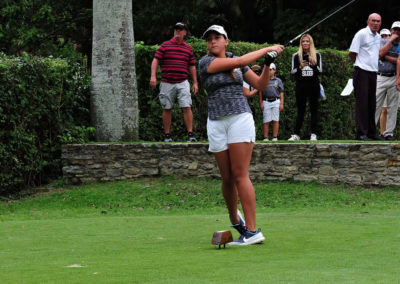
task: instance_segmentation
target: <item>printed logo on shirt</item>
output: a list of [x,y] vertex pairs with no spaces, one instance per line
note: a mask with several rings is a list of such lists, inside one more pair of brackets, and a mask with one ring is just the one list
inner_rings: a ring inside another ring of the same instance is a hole
[[302,77],[312,77],[314,72],[312,68],[308,66],[305,66],[302,70]]
[[242,72],[240,68],[236,68],[232,71],[234,71],[234,73],[238,73],[235,75],[239,76],[242,76]]

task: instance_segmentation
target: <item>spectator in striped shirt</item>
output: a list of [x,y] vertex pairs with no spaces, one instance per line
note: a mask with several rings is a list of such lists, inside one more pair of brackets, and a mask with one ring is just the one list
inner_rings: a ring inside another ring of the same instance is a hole
[[155,55],[151,65],[151,73],[150,84],[151,88],[155,88],[157,84],[157,79],[156,74],[159,64],[161,68],[161,78],[159,98],[160,102],[164,109],[162,115],[165,135],[164,142],[173,142],[170,132],[173,105],[176,99],[180,107],[182,108],[184,121],[188,132],[188,142],[195,142],[197,141],[193,134],[193,114],[191,108],[192,100],[190,90],[190,85],[188,81],[188,71],[190,72],[193,82],[192,91],[194,95],[198,92],[198,85],[194,54],[192,49],[189,45],[185,43],[184,38],[187,33],[187,26],[183,23],[179,22],[174,25],[174,34],[173,38],[161,44]]

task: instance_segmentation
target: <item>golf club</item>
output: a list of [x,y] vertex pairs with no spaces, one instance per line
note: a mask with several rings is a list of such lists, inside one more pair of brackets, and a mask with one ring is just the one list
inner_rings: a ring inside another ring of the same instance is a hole
[[329,15],[318,22],[307,29],[303,32],[301,33],[291,40],[284,45],[285,47],[292,44],[295,40],[299,39],[302,35],[308,32],[318,25],[325,21],[343,9],[349,5],[356,1],[357,0],[352,0],[346,4],[343,6],[342,6]]

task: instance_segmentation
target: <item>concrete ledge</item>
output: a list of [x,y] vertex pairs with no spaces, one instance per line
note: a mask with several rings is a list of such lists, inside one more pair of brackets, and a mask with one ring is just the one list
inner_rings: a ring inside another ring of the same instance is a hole
[[[376,186],[400,186],[400,144],[386,143],[350,143],[346,144],[332,143],[255,143],[250,169],[250,176],[253,181],[312,181],[324,184],[337,184],[342,183],[355,185]],[[144,143],[142,144],[78,144],[64,145],[62,149],[63,176],[67,184],[77,184],[104,181],[126,180],[140,177],[153,176],[165,176],[172,175],[179,176],[220,177],[218,169],[212,154],[208,152],[208,143],[168,143],[160,144]]]

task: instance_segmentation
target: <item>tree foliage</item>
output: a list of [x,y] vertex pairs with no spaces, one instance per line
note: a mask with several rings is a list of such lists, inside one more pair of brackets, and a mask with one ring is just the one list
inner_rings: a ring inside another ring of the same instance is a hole
[[[293,0],[220,0],[186,1],[182,0],[160,1],[149,1],[135,0],[134,4],[135,38],[149,44],[157,44],[171,37],[174,23],[178,21],[182,21],[188,24],[192,35],[200,37],[206,28],[212,24],[220,24],[225,27],[231,40],[261,43],[279,43],[284,44],[336,10],[349,2],[348,0],[334,1],[323,0],[319,1]],[[393,21],[399,20],[398,13],[400,6],[398,1],[390,0],[378,3],[371,0],[356,1],[311,31],[318,47],[323,48],[348,49],[352,38],[357,31],[365,26],[368,15],[373,12],[381,13],[383,22],[382,27],[390,28]]]
[[67,57],[73,55],[74,49],[88,51],[91,45],[92,23],[92,0],[74,0],[64,1],[42,0],[2,0],[0,3],[0,51],[10,55],[21,55],[24,51],[32,54],[44,56],[50,55]]
[[[338,8],[348,3],[348,0],[335,1],[323,0],[318,1],[294,0],[172,0],[168,1],[158,0],[149,1],[141,0],[134,0],[133,5],[133,17],[135,29],[135,40],[144,42],[148,44],[158,44],[172,36],[173,25],[178,21],[182,21],[188,24],[192,35],[199,38],[207,27],[213,24],[220,24],[225,26],[231,40],[261,43],[285,43],[334,11]],[[77,49],[90,58],[91,52],[92,22],[92,0],[74,0],[64,1],[42,0],[1,0],[0,5],[0,50],[11,55],[15,55],[25,51],[38,55],[68,56],[72,54],[71,49]],[[348,49],[352,38],[356,31],[366,26],[366,21],[369,14],[373,12],[381,13],[383,19],[382,28],[390,28],[393,21],[400,20],[398,14],[400,7],[400,1],[391,0],[378,2],[370,0],[358,0],[353,3],[311,31],[318,47],[323,48]]]

